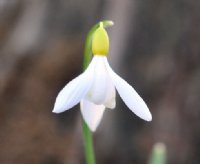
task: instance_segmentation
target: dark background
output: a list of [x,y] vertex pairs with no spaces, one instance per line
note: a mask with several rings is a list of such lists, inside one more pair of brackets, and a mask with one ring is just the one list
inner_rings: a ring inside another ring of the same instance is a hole
[[112,68],[132,85],[144,99],[150,108],[153,118],[153,122],[145,122],[134,115],[124,104],[117,95],[117,106],[115,110],[107,110],[101,123],[94,136],[95,149],[98,164],[140,164],[147,163],[153,145],[157,142],[162,142],[166,144],[167,152],[167,163],[172,164],[200,164],[200,158],[200,44],[200,0],[194,0],[83,0],[0,0],[0,164],[75,164],[84,163],[80,113],[78,105],[67,112],[57,115],[51,112],[58,92],[69,81],[81,73],[82,67],[83,52],[86,35],[92,25],[104,19],[109,19],[115,21],[115,26],[108,29],[111,43],[109,59]]

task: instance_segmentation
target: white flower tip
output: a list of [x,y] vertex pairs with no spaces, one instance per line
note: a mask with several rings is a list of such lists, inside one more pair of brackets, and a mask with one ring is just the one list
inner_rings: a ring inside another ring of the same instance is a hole
[[60,113],[58,110],[54,109],[51,111],[54,113]]
[[148,110],[148,113],[144,114],[146,115],[141,118],[144,119],[144,120],[149,122],[152,121],[152,116],[150,112]]
[[61,111],[54,107],[55,108],[51,111],[54,113],[61,113]]
[[56,103],[54,106],[53,110],[51,111],[54,113],[61,113],[68,109],[67,107],[65,108],[64,108],[60,106]]
[[88,124],[89,129],[93,132],[95,132],[97,128],[98,127],[94,124],[90,124],[89,126]]
[[[99,112],[98,110],[96,111],[93,111],[93,113],[91,113],[87,116],[91,116],[88,118],[87,117],[84,112],[84,114],[83,115],[83,111],[82,109],[83,118],[89,128],[92,132],[95,132],[102,118],[104,110],[106,109],[103,107],[102,111],[99,107]],[[92,112],[90,111],[89,111],[90,109],[88,108],[88,112]],[[96,109],[91,109],[94,110]],[[95,112],[96,112],[96,114],[94,113]]]
[[152,121],[152,116],[149,112],[149,115],[146,120],[147,121],[149,122]]

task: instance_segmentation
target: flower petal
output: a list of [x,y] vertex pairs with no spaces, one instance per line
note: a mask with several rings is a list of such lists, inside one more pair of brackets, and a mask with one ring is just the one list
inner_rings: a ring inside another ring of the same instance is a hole
[[94,70],[94,78],[93,83],[90,89],[87,94],[86,99],[98,105],[100,105],[102,104],[109,108],[114,108],[115,106],[115,88],[110,77],[106,68],[104,57],[105,58],[107,57],[100,55],[96,55],[92,58],[96,61],[96,64]]
[[92,84],[93,78],[94,68],[95,62],[92,61],[84,73],[83,73],[68,83],[59,93],[56,99],[56,100],[53,111],[55,113],[60,113],[71,108],[80,102],[80,101],[87,93]]
[[133,112],[138,116],[143,119],[147,121],[151,121],[152,119],[151,113],[150,112],[147,106],[143,100],[134,89],[134,88],[127,83],[127,82],[114,72],[110,66],[109,65],[107,59],[106,60],[106,65],[112,80],[119,94],[122,99],[132,112]]
[[105,106],[103,105],[97,105],[89,101],[84,99],[85,100],[81,100],[81,112],[84,119],[90,129],[90,130],[94,132],[98,126],[103,116],[103,114],[105,110]]

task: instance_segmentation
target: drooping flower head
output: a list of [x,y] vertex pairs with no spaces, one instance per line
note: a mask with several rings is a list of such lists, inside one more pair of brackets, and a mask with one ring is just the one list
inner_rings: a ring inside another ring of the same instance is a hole
[[152,117],[150,112],[147,106],[141,97],[137,93],[132,86],[131,86],[123,79],[113,71],[109,64],[107,60],[107,56],[109,49],[109,38],[105,29],[104,28],[101,22],[100,25],[95,32],[93,36],[92,45],[92,51],[94,56],[90,63],[88,67],[84,72],[74,79],[67,84],[59,93],[56,99],[54,107],[53,112],[58,113],[63,112],[71,108],[80,102],[80,107],[82,115],[85,121],[91,130],[95,131],[101,120],[104,112],[106,108],[114,109],[116,105],[116,89],[120,96],[129,109],[141,118],[147,121],[151,121]]

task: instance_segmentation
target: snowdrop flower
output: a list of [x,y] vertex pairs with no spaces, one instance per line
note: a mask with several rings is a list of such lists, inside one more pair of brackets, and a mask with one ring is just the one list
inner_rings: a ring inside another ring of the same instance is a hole
[[101,22],[100,27],[96,30],[93,36],[92,47],[92,51],[94,56],[91,62],[88,67],[85,71],[77,77],[68,83],[59,93],[56,99],[53,111],[55,113],[60,113],[65,111],[71,108],[80,102],[80,107],[83,118],[89,127],[91,131],[95,131],[101,120],[104,112],[106,108],[114,109],[116,105],[116,89],[120,96],[129,109],[141,118],[147,121],[151,121],[152,117],[150,112],[147,106],[141,97],[137,93],[132,86],[131,86],[123,79],[113,71],[109,64],[107,60],[107,56],[109,48],[109,39],[107,34]]

